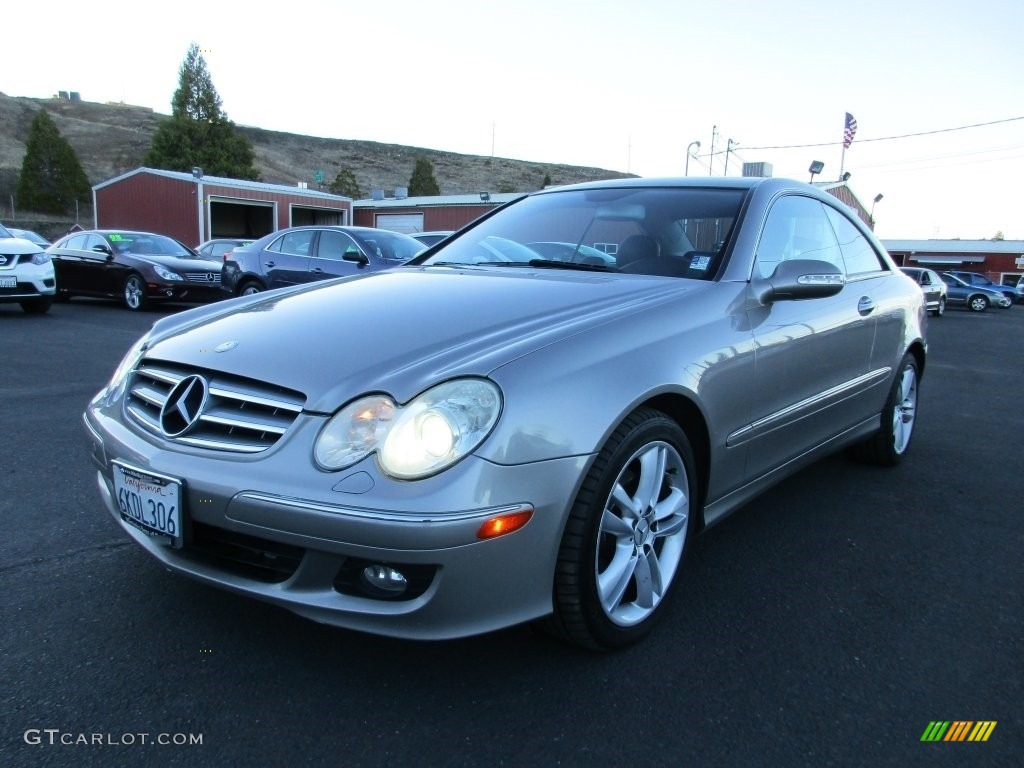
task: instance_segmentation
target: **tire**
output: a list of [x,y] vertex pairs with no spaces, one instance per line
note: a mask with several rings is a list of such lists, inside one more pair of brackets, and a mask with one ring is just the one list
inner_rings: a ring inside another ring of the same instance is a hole
[[979,295],[970,296],[967,302],[967,305],[970,310],[976,312],[983,312],[988,308],[989,304],[988,300],[985,296]]
[[629,645],[647,634],[660,616],[665,600],[679,576],[698,513],[696,471],[692,448],[683,430],[662,412],[642,407],[625,419],[601,449],[586,476],[571,510],[559,549],[554,585],[554,614],[544,627],[563,639],[594,650],[611,650]]
[[146,284],[140,275],[133,273],[126,278],[123,288],[122,297],[127,308],[132,311],[142,311],[148,309],[149,305],[149,298],[146,292]]
[[931,311],[931,315],[935,317],[940,317],[944,315],[946,308],[946,301],[945,297],[940,297],[939,303],[937,308]]
[[30,314],[44,314],[48,312],[53,302],[53,296],[45,296],[40,298],[20,302],[21,307],[24,312]]
[[260,283],[254,280],[249,280],[241,285],[238,291],[238,296],[247,296],[256,294],[264,291],[265,289]]
[[902,360],[882,413],[880,429],[865,441],[854,446],[851,451],[854,458],[865,463],[881,466],[895,466],[901,462],[908,451],[916,419],[919,382],[919,371],[916,359],[909,352]]

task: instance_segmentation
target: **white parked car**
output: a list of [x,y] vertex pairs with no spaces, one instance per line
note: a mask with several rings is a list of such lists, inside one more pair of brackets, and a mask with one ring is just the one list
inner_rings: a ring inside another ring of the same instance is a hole
[[51,306],[56,290],[54,267],[49,257],[40,246],[28,240],[14,237],[10,231],[0,224],[0,303],[19,303],[25,312],[33,314],[46,313]]

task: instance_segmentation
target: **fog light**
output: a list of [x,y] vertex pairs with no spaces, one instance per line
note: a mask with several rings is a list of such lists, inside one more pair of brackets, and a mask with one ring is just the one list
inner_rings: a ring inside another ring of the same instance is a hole
[[408,587],[408,582],[405,576],[395,568],[379,564],[374,564],[363,569],[361,576],[362,585],[375,596],[395,597],[404,593]]

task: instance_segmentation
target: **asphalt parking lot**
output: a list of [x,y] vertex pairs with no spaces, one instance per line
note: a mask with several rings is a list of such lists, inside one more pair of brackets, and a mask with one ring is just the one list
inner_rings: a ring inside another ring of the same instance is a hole
[[[605,656],[576,651],[522,628],[454,642],[427,644],[384,639],[320,626],[276,608],[211,589],[167,572],[125,537],[99,502],[79,415],[134,339],[170,308],[134,315],[110,302],[77,300],[36,318],[0,304],[0,422],[3,439],[0,497],[0,765],[589,766],[1018,766],[1024,763],[1024,463],[1024,306],[978,315],[955,309],[930,323],[930,350],[911,455],[898,469],[881,470],[830,457],[786,481],[695,541],[683,587],[656,633],[635,648]],[[986,742],[921,742],[932,721],[996,721]]]

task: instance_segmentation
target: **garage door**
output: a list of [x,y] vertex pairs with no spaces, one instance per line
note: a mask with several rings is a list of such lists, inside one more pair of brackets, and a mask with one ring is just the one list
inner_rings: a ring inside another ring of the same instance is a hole
[[417,213],[415,214],[377,214],[375,218],[375,226],[378,228],[407,234],[424,231],[423,213]]

